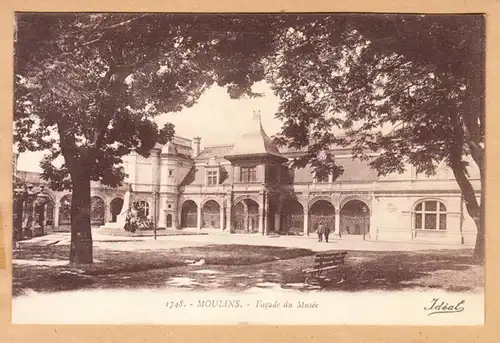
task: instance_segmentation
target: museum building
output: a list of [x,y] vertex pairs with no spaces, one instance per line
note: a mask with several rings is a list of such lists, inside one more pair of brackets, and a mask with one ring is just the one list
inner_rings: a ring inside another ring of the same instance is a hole
[[[313,235],[321,220],[343,239],[355,239],[397,241],[426,241],[473,245],[476,237],[475,224],[466,211],[461,192],[450,169],[442,167],[431,177],[416,173],[414,167],[408,166],[404,173],[378,177],[376,171],[369,167],[368,162],[354,159],[348,148],[331,147],[337,163],[344,167],[344,173],[334,181],[331,176],[316,177],[310,168],[291,169],[287,162],[303,152],[286,149],[279,150],[264,130],[259,116],[256,116],[247,130],[234,144],[201,147],[201,140],[198,136],[192,140],[177,137],[163,145],[157,144],[147,159],[132,152],[122,160],[127,177],[122,188],[112,188],[96,183],[92,183],[91,214],[92,226],[124,230],[112,225],[122,211],[125,196],[129,196],[128,202],[138,208],[161,229],[203,230],[212,233],[246,234]],[[45,209],[45,222],[47,230],[62,231],[69,230],[70,220],[71,192],[46,191],[51,198]],[[15,167],[16,177],[35,186],[45,184],[38,173],[20,171]],[[477,172],[472,171],[471,178],[479,199],[480,180]]]

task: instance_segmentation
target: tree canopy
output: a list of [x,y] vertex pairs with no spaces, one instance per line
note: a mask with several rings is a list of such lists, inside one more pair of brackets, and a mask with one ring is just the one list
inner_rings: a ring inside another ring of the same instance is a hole
[[[344,16],[328,16],[296,26],[287,31],[278,54],[269,59],[270,70],[268,78],[281,101],[278,116],[283,122],[283,129],[275,138],[279,144],[306,150],[306,154],[293,162],[300,167],[312,163],[316,172],[326,172],[338,177],[343,171],[328,152],[331,144],[351,147],[355,158],[370,159],[370,164],[381,175],[403,171],[408,164],[415,166],[418,173],[434,174],[437,166],[443,163],[451,168],[463,194],[468,212],[478,225],[478,243],[475,255],[482,260],[483,247],[482,206],[470,181],[467,160],[470,156],[484,178],[484,146],[485,124],[484,99],[484,17],[475,15],[452,16],[404,15],[350,15]],[[382,134],[384,128],[390,128],[390,132]]]
[[[338,177],[343,171],[329,151],[332,144],[352,147],[356,158],[368,158],[367,152],[378,151],[379,155],[369,163],[382,175],[402,171],[406,163],[415,164],[417,171],[432,174],[439,163],[445,163],[452,169],[465,198],[468,211],[478,224],[478,252],[482,251],[484,232],[480,222],[482,207],[468,178],[466,156],[472,157],[483,177],[484,133],[484,17],[476,15],[394,15],[336,14],[212,15],[102,13],[94,14],[19,14],[16,21],[14,138],[19,150],[51,150],[42,162],[43,176],[57,189],[73,186],[72,232],[91,237],[88,216],[91,179],[113,186],[119,185],[124,176],[118,167],[122,157],[134,150],[146,157],[156,142],[168,140],[174,133],[172,125],[159,129],[152,119],[158,114],[179,111],[194,104],[207,88],[215,84],[226,87],[231,97],[254,96],[252,85],[266,79],[281,101],[277,116],[283,123],[282,130],[275,138],[278,144],[306,150],[294,163],[298,167],[310,164],[316,172],[328,172]],[[53,167],[52,161],[60,155],[65,159],[62,168]],[[380,134],[380,127],[392,127],[390,134]],[[344,135],[337,135],[335,129],[344,131]]]

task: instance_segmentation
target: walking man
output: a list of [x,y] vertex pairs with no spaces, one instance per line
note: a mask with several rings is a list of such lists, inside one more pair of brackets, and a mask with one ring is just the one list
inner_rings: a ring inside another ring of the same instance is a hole
[[323,232],[325,239],[326,243],[328,243],[328,240],[330,232],[330,228],[327,224],[326,226],[325,224]]
[[323,240],[323,236],[325,227],[324,226],[322,221],[320,222],[319,223],[317,228],[318,240],[320,242],[324,241]]

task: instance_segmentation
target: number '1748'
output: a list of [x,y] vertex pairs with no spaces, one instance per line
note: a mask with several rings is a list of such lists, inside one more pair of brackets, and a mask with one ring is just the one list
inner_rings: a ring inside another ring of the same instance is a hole
[[179,300],[181,301],[169,301],[166,303],[166,307],[170,309],[174,308],[178,308],[185,307],[183,300]]

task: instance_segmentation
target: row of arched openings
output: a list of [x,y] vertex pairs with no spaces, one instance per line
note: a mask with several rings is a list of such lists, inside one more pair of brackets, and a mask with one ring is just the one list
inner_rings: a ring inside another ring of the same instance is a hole
[[[91,196],[91,211],[90,215],[91,219],[91,226],[97,226],[104,225],[105,221],[105,214],[106,208],[104,199],[98,196]],[[71,195],[66,195],[61,198],[60,202],[59,215],[59,225],[71,225],[71,202],[72,198]],[[119,213],[121,212],[123,204],[123,199],[119,198],[114,198],[110,203],[110,214],[111,216],[110,221],[115,222]]]
[[[414,230],[447,230],[447,209],[444,203],[438,200],[424,200],[416,203],[414,207],[412,225]],[[342,234],[361,235],[368,233],[370,228],[370,209],[363,201],[354,199],[345,203],[340,210],[340,229]],[[259,232],[259,205],[255,200],[246,198],[239,201],[233,208],[232,219],[234,232]],[[285,200],[282,207],[280,225],[277,229],[280,233],[302,233],[304,226],[304,212],[303,207],[297,200]],[[328,226],[333,230],[338,231],[335,227],[335,206],[327,200],[318,200],[309,208],[308,223],[309,232],[315,232],[320,222]],[[221,209],[219,203],[214,200],[208,200],[202,205],[201,214],[201,228],[219,228],[225,225],[225,217],[221,222]],[[181,220],[180,224],[182,228],[198,227],[198,205],[192,200],[186,200],[181,207]],[[106,207],[103,198],[94,195],[91,199],[91,225],[104,225]],[[59,225],[70,225],[71,219],[71,195],[67,195],[60,199],[59,220]],[[116,221],[117,215],[122,211],[123,199],[115,198],[110,203],[111,222]],[[46,225],[54,225],[54,201],[49,201],[46,206],[45,213]],[[139,201],[133,204],[144,215],[149,216],[149,204],[145,201]],[[168,214],[166,218],[166,227],[172,227],[172,215]]]
[[[221,218],[220,207],[219,203],[214,200],[209,200],[202,205],[201,214],[201,227],[208,228],[221,228]],[[192,200],[187,200],[182,204],[181,211],[181,227],[186,228],[190,228],[197,227],[198,223],[198,205]],[[168,222],[167,225],[168,228]]]
[[[249,199],[242,199],[234,206],[232,215],[233,231],[239,233],[253,233],[259,231],[259,205],[255,200]],[[225,226],[226,219],[221,211],[219,203],[214,200],[209,200],[203,204],[201,210],[201,228],[220,228]],[[181,211],[181,227],[186,228],[197,227],[198,223],[198,206],[193,200],[187,200],[182,204]]]
[[[362,235],[369,232],[370,218],[370,211],[367,205],[363,201],[357,200],[350,200],[343,205],[340,211],[340,229],[343,234],[358,235]],[[335,218],[336,214],[334,205],[330,202],[326,200],[318,200],[312,204],[309,210],[308,219],[308,232],[315,232],[321,222],[332,230],[337,231]],[[288,200],[284,202],[282,209],[282,216],[280,224],[280,233],[302,233],[304,229],[304,210],[302,205],[296,200]]]

